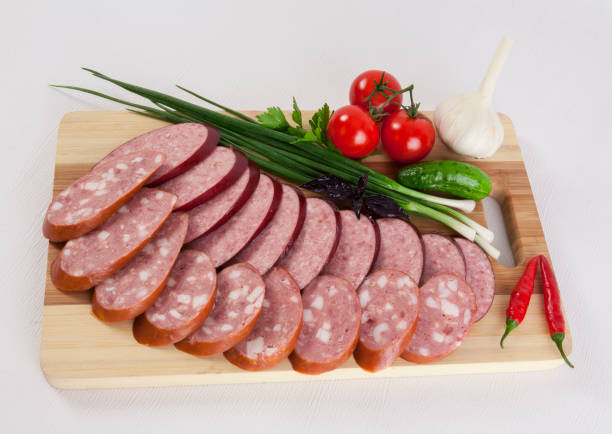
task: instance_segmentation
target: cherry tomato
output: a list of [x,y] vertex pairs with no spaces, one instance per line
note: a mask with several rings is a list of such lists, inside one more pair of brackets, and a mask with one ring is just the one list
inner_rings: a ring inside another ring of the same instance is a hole
[[369,115],[369,113],[357,105],[349,105],[336,110],[330,119],[327,128],[327,135],[338,150],[345,156],[352,158],[360,158],[364,157],[373,151],[377,146],[379,141],[380,135],[378,127]]
[[382,143],[383,147],[387,153],[393,160],[404,163],[411,163],[416,162],[424,158],[431,150],[435,141],[435,130],[431,121],[420,113],[416,118],[410,117],[406,110],[402,109],[386,117],[381,130]]
[[[380,82],[383,71],[377,70],[370,70],[362,73],[355,78],[350,87],[350,104],[361,106],[364,110],[368,111],[370,101],[375,108],[379,108],[385,103],[386,99],[385,95],[389,95],[391,91],[384,91],[384,95],[378,92],[371,100],[364,102],[364,100],[374,91],[375,87],[374,81]],[[402,94],[395,97],[382,111],[390,114],[397,111],[402,102]],[[387,86],[394,91],[401,90],[399,81],[392,75],[385,71],[383,81],[388,82]]]

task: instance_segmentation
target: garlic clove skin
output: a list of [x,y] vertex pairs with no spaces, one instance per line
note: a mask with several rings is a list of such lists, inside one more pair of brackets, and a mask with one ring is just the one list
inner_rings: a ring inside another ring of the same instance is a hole
[[476,158],[486,158],[492,156],[501,145],[504,135],[504,129],[497,113],[479,93],[454,95],[440,103],[434,113],[434,124],[442,141],[451,149],[459,154]]

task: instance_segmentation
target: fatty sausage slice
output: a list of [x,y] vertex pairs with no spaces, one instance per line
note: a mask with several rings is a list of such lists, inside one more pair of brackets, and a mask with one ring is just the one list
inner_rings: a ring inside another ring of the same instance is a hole
[[412,338],[401,356],[405,360],[417,363],[429,363],[442,359],[457,349],[471,328],[476,310],[476,300],[471,288],[464,280],[456,276],[448,274],[444,274],[433,277],[420,287],[420,305],[416,330]]
[[466,263],[466,281],[472,289],[476,297],[477,309],[475,316],[474,322],[480,321],[488,311],[493,303],[495,292],[495,277],[489,257],[478,245],[464,238],[456,237],[454,240],[461,250]]
[[203,160],[182,174],[160,185],[160,189],[176,195],[178,199],[175,207],[175,211],[187,211],[211,199],[231,186],[243,173],[247,168],[248,162],[245,156],[241,153],[228,148],[217,146],[214,151]]
[[260,172],[256,166],[251,165],[240,177],[236,182],[221,194],[188,211],[189,219],[189,226],[185,242],[189,242],[214,230],[219,227],[236,214],[254,192],[259,180]]
[[92,312],[102,320],[110,322],[122,321],[135,318],[152,305],[161,292],[165,285],[182,246],[187,231],[188,221],[187,215],[183,213],[173,213],[154,237],[141,251],[137,256],[118,272],[95,287],[92,303]]
[[451,238],[440,234],[430,233],[421,235],[424,249],[424,261],[423,272],[421,276],[420,284],[422,285],[432,277],[441,274],[451,274],[465,280],[466,275],[466,270],[464,257],[459,247],[455,244]]
[[43,225],[43,235],[50,240],[58,242],[76,238],[89,232],[103,223],[144,185],[162,165],[166,159],[165,155],[159,152],[150,150],[144,150],[108,160],[104,163],[96,166],[89,172],[74,182],[55,197],[49,206]]
[[267,369],[279,363],[289,355],[295,346],[302,324],[302,305],[299,287],[287,271],[280,267],[275,267],[264,276],[265,292],[262,310],[253,330],[246,338],[224,353],[227,360],[242,369],[254,371]]
[[102,282],[114,274],[136,256],[168,219],[176,200],[174,195],[155,189],[143,188],[128,202],[99,227],[85,235],[67,242],[62,250],[51,266],[51,280],[57,288],[68,291],[85,290]]
[[230,219],[224,224],[215,230],[189,243],[189,247],[206,253],[218,268],[233,257],[264,229],[276,213],[282,194],[281,185],[276,181],[265,175],[261,175],[256,189],[245,205]]
[[228,350],[249,335],[253,329],[262,309],[265,293],[265,284],[260,274],[251,266],[245,263],[240,263],[227,267],[218,274],[218,291],[213,310],[201,327],[185,339],[175,344],[178,349],[194,355],[201,356],[216,354]]
[[307,199],[306,214],[303,226],[294,244],[285,257],[280,260],[279,265],[283,266],[293,277],[302,289],[309,284],[321,271],[335,251],[341,234],[341,221],[334,205],[327,201],[319,198],[312,197]]
[[380,249],[373,270],[388,269],[394,269],[407,273],[415,282],[419,282],[423,268],[423,249],[421,240],[415,229],[408,223],[400,219],[394,218],[383,218],[377,220],[381,238]]
[[303,325],[295,347],[289,358],[294,370],[306,374],[320,374],[334,369],[340,366],[348,359],[355,348],[359,335],[361,312],[359,301],[355,289],[346,279],[330,275],[319,275],[303,291],[302,295],[303,313]]
[[292,186],[284,184],[282,188],[282,196],[278,210],[271,221],[260,234],[243,249],[231,262],[246,262],[252,265],[263,275],[275,264],[292,245],[300,232],[303,225],[306,213],[306,200],[301,192]]
[[354,355],[356,362],[366,371],[375,372],[389,367],[402,352],[412,337],[416,328],[419,309],[419,287],[410,276],[405,273],[395,270],[379,270],[368,276],[357,291],[362,309],[361,324],[358,343]]
[[172,344],[186,337],[199,327],[209,314],[213,306],[216,293],[217,282],[215,270],[210,260],[204,253],[187,249],[180,253],[165,287],[155,303],[136,319],[133,325],[133,333],[135,338],[139,343],[152,346],[158,346]]
[[197,123],[181,123],[160,128],[141,135],[130,140],[121,145],[106,156],[99,164],[113,158],[135,152],[150,150],[164,153],[167,157],[166,161],[148,181],[148,186],[157,186],[183,173],[201,161],[213,151],[219,140],[219,132],[215,128]]
[[362,215],[359,219],[352,210],[342,210],[340,214],[342,230],[337,249],[324,269],[322,273],[331,274],[347,279],[357,289],[372,267],[377,256],[380,244],[380,235],[376,222]]

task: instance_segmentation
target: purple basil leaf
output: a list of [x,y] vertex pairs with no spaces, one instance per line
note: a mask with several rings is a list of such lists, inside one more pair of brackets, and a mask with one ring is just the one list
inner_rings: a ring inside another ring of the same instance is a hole
[[344,200],[352,198],[352,188],[348,182],[334,175],[327,174],[301,185],[301,187],[318,193],[325,193],[330,198],[334,200]]
[[354,211],[358,219],[360,218],[360,214],[364,199],[368,178],[369,173],[367,172],[361,177],[360,177],[355,188],[353,190],[351,201],[352,210]]
[[400,217],[410,220],[409,215],[392,199],[386,196],[375,194],[364,197],[366,206],[371,212],[380,217]]

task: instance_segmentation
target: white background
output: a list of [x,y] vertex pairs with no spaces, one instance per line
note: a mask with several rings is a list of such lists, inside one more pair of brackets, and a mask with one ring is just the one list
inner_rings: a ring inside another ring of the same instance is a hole
[[[0,12],[0,121],[2,125],[0,182],[2,209],[0,335],[4,346],[0,366],[0,432],[352,432],[610,432],[612,428],[612,287],[610,276],[612,236],[611,164],[612,158],[612,1],[491,2],[423,1],[347,2],[260,2],[202,1],[124,2],[10,2]],[[48,386],[39,368],[39,346],[47,245],[40,232],[43,213],[50,199],[57,129],[61,117],[69,111],[119,108],[113,103],[49,89],[47,83],[77,84],[111,89],[78,68],[86,65],[118,77],[172,93],[177,82],[236,108],[251,109],[275,105],[287,108],[294,94],[303,108],[315,108],[326,100],[333,108],[346,104],[349,81],[362,70],[379,67],[393,72],[403,84],[416,83],[416,97],[430,110],[447,95],[476,88],[500,39],[505,33],[517,40],[493,97],[497,109],[508,114],[515,123],[574,337],[574,370],[564,367],[544,372],[382,380],[92,391],[59,391]]]

